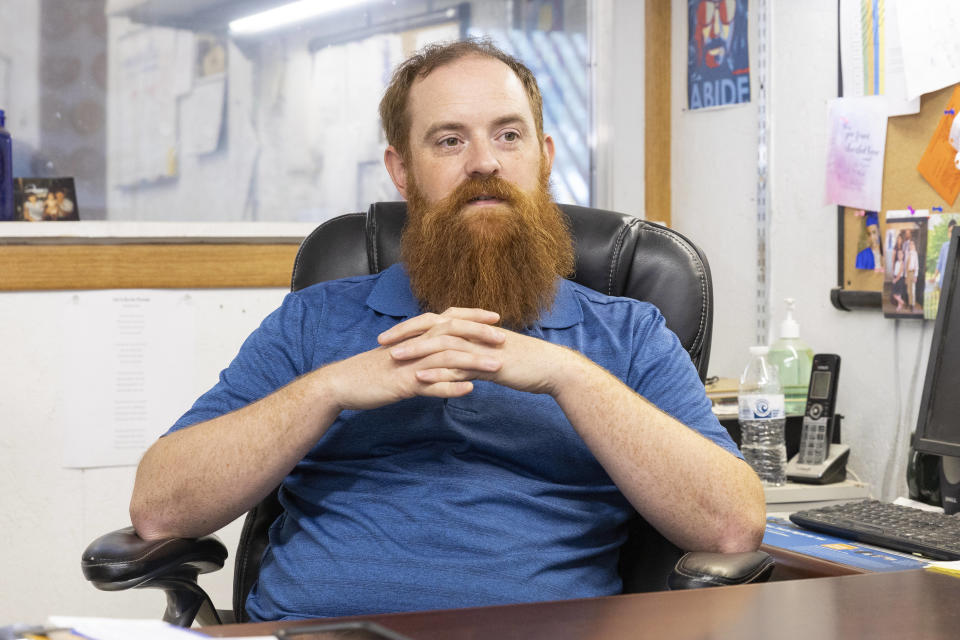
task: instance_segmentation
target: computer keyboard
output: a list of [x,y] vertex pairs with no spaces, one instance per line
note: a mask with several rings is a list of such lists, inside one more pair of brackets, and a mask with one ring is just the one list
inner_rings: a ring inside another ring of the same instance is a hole
[[872,500],[867,500],[800,511],[790,514],[790,520],[801,527],[828,534],[909,553],[922,555],[935,560],[960,560],[960,515],[950,515]]

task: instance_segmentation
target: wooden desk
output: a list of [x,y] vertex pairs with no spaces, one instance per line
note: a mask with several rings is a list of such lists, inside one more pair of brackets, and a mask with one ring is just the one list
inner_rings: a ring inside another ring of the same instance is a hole
[[[685,591],[626,595],[589,599],[443,611],[378,615],[365,618],[417,640],[495,639],[500,640],[609,640],[645,638],[669,638],[673,640],[716,639],[817,640],[861,638],[901,640],[907,638],[954,639],[960,636],[960,579],[918,570],[845,576]],[[203,628],[206,633],[217,636],[266,635],[278,629],[282,622]],[[299,626],[310,622],[285,623],[285,626]]]
[[776,563],[770,581],[777,581],[855,575],[870,573],[868,570],[854,566],[841,564],[788,550],[782,548],[764,544],[760,548],[771,555]]

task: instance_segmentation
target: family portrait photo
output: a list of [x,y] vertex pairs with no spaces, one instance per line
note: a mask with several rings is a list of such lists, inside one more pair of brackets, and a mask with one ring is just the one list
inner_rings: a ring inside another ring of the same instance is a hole
[[79,221],[79,216],[74,179],[70,178],[14,178],[15,204],[15,219],[22,221]]
[[925,267],[927,250],[926,235],[926,219],[892,220],[888,218],[886,228],[884,243],[884,257],[883,314],[888,317],[911,318],[922,318],[924,314]]

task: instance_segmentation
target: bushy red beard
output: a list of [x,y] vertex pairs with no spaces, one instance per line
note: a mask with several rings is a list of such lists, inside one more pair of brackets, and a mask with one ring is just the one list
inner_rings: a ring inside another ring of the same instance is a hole
[[[413,293],[425,310],[439,313],[452,306],[484,309],[499,312],[501,325],[515,329],[529,327],[552,305],[556,292],[557,278],[571,275],[574,267],[574,249],[566,218],[553,201],[549,189],[549,170],[541,163],[538,187],[531,193],[526,193],[511,183],[496,176],[467,180],[445,198],[429,204],[412,175],[408,187],[408,218],[402,238],[402,257],[409,275]],[[475,209],[467,205],[470,200],[483,194],[496,196],[502,203]]]

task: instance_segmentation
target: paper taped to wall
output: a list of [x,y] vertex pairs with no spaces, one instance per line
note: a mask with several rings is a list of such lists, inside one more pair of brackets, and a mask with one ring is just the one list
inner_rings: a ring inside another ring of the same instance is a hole
[[172,290],[81,291],[66,298],[61,335],[63,340],[62,385],[64,392],[61,410],[57,411],[63,435],[63,467],[78,468],[136,465],[145,449],[179,417],[195,396],[192,386],[196,340],[196,323],[193,302],[189,294]]

